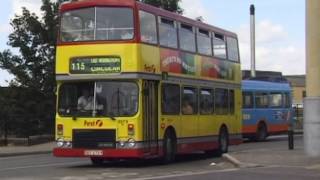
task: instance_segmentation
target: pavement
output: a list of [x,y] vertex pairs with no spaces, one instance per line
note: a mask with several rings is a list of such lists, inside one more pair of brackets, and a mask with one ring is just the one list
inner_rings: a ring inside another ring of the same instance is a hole
[[17,156],[24,155],[43,154],[47,154],[52,152],[52,150],[55,146],[55,142],[49,142],[43,144],[28,146],[0,146],[0,157],[4,157]]
[[[275,139],[279,137],[269,137],[266,142],[246,142],[242,144],[237,147],[231,147],[229,153],[222,157],[237,167],[241,168],[262,167],[295,167],[309,169],[320,170],[320,157],[311,157],[307,156],[304,152],[303,143],[302,138],[303,140],[303,135],[295,135],[295,148],[289,151],[288,146],[274,146],[274,143],[281,143],[281,139]],[[286,136],[282,136],[282,144],[287,138]],[[253,147],[256,146],[257,148]]]

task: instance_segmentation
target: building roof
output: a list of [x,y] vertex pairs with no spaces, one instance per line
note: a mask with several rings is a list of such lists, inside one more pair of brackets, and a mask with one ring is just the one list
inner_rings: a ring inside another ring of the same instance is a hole
[[252,78],[251,75],[251,71],[249,70],[243,70],[242,73],[242,79],[245,80],[257,80],[261,81],[278,82],[287,82],[286,78],[283,76],[281,72],[271,71],[263,71],[257,70],[256,73],[256,77]]
[[284,77],[290,82],[293,87],[305,87],[305,75],[288,75]]

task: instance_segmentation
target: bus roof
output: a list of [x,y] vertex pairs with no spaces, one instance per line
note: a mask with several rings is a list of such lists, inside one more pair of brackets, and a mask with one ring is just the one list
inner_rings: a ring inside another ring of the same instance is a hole
[[77,0],[75,1],[67,2],[63,3],[60,7],[60,11],[63,12],[70,10],[84,8],[88,7],[101,6],[117,6],[134,7],[135,5],[135,0],[120,0],[122,1],[116,0]]
[[194,20],[172,12],[159,8],[134,0],[120,0],[122,1],[116,0],[80,0],[76,1],[64,3],[60,6],[60,12],[63,13],[63,12],[75,9],[98,6],[117,6],[132,7],[132,8],[137,6],[138,8],[152,13],[156,15],[161,16],[184,23],[203,29],[210,31],[212,31],[233,37],[237,37],[238,36],[234,33],[217,27],[198,21]]
[[291,88],[289,83],[277,82],[260,81],[252,80],[243,80],[242,83],[242,90],[245,91],[291,91]]
[[176,20],[180,22],[188,24],[196,27],[210,31],[214,31],[218,33],[223,33],[221,34],[228,35],[233,37],[237,37],[238,36],[234,33],[230,31],[225,30],[206,23],[189,18],[186,17],[182,15],[175,13],[159,8],[153,6],[140,2],[136,2],[139,8],[140,9],[145,10],[159,16],[162,16],[169,19]]

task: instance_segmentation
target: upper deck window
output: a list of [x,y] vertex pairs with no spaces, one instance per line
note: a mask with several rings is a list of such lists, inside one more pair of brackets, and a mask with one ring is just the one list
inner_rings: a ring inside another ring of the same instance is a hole
[[239,62],[239,58],[238,45],[237,39],[229,37],[227,37],[227,43],[228,55],[228,59],[235,62]]
[[159,29],[159,31],[160,45],[173,48],[177,48],[178,44],[177,39],[177,31],[175,23],[175,21],[164,18],[160,18]]
[[214,56],[219,58],[226,59],[226,43],[223,35],[215,33],[214,32],[213,43]]
[[196,50],[195,34],[192,26],[185,24],[180,24],[179,33],[179,37],[180,47],[181,49],[186,51],[195,52]]
[[209,33],[207,30],[199,29],[197,35],[198,52],[201,54],[208,55],[212,55],[211,41]]
[[154,44],[158,44],[156,24],[156,19],[155,15],[143,11],[139,11],[140,22],[141,40],[143,42]]
[[128,8],[108,7],[97,7],[93,8],[78,9],[66,12],[62,15],[61,22],[61,26],[60,35],[61,41],[66,42],[86,41],[101,40],[126,40],[133,39],[134,35],[134,29],[133,10]]

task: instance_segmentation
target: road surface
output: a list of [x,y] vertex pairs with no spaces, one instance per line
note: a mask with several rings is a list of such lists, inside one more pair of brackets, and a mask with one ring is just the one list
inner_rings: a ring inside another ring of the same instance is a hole
[[[126,179],[134,179],[138,180],[157,179],[179,179],[187,180],[195,179],[199,180],[204,179],[225,179],[246,180],[251,179],[268,180],[272,179],[291,180],[299,179],[308,180],[320,180],[320,169],[310,169],[297,165],[290,166],[286,165],[268,164],[268,165],[240,168],[235,166],[224,158],[209,157],[201,153],[197,153],[191,155],[179,156],[177,162],[169,165],[161,165],[158,160],[138,161],[131,161],[109,162],[102,166],[93,166],[88,159],[76,158],[58,158],[54,157],[50,154],[22,156],[0,158],[0,179],[31,180],[36,179],[69,180],[79,180]],[[287,147],[287,139],[280,136],[271,138],[267,142],[253,143],[251,142],[230,148],[231,153],[244,152],[249,152],[258,151],[262,149],[274,149]],[[302,144],[302,137],[296,138],[296,147],[301,148]]]

